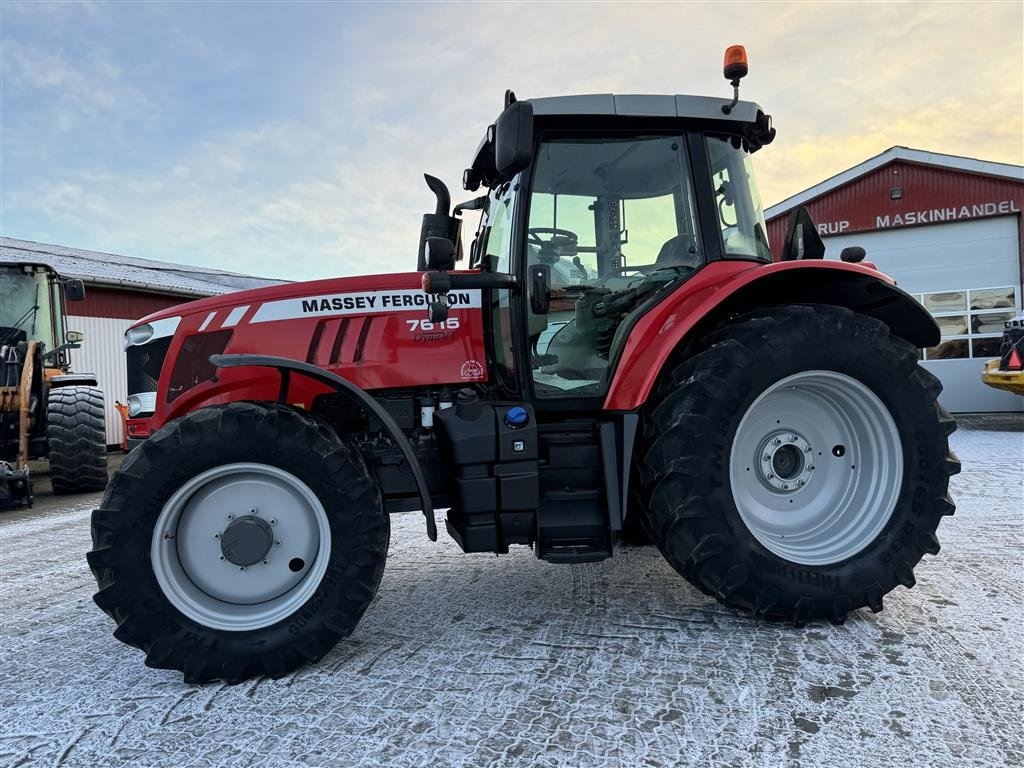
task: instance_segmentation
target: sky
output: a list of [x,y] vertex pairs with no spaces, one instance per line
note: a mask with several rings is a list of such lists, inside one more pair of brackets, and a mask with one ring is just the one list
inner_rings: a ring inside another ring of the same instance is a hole
[[1024,3],[555,3],[65,3],[0,1],[0,231],[4,236],[294,280],[414,269],[420,218],[434,204],[421,176],[426,171],[447,180],[456,201],[468,198],[459,181],[486,127],[498,115],[506,87],[522,98],[577,93],[689,93],[730,96],[721,72],[723,49],[738,42],[747,48],[751,68],[740,93],[772,114],[779,137],[754,157],[765,204],[777,202],[894,145],[1024,164]]

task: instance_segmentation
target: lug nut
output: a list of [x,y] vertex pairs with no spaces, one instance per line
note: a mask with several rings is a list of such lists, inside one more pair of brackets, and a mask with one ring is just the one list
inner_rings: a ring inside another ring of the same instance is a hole
[[224,559],[225,561],[225,557],[222,553],[219,557],[219,560],[223,561]]
[[793,442],[797,442],[798,440],[798,436],[794,434],[790,436],[790,441]]
[[233,513],[227,513],[227,519],[233,519],[234,517]]
[[256,514],[256,509],[255,507],[251,507],[249,511],[249,514],[253,515]]
[[810,446],[808,446],[805,448],[805,452],[811,453],[812,451],[812,447]]
[[239,570],[243,572],[247,569],[246,568],[245,566],[239,566]]
[[780,443],[782,443],[781,439],[777,438],[775,438],[773,442],[773,444],[777,446],[782,444]]
[[805,481],[803,480],[799,480],[798,482],[798,486],[802,487],[805,486]]
[[816,468],[815,467],[814,465],[810,465],[806,468],[810,471],[812,471]]
[[770,472],[767,476],[768,479],[771,480],[775,478],[775,475],[771,473]]
[[276,519],[272,519],[269,521],[271,525],[276,525],[277,521]]
[[771,457],[769,454],[764,454],[763,459],[763,461],[770,461]]
[[281,546],[281,542],[280,540],[276,540],[274,545],[279,547]]
[[213,539],[218,539],[218,541],[221,537],[221,534],[219,533],[214,533]]
[[265,559],[264,561],[263,559],[263,564],[264,566],[268,566],[270,563],[270,561]]
[[783,484],[781,489],[788,490],[789,487],[788,484]]

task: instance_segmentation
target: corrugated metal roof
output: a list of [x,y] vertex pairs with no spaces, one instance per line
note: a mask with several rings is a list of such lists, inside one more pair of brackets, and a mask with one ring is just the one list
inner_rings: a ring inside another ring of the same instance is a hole
[[884,152],[803,191],[769,207],[765,212],[766,220],[775,217],[897,160],[956,171],[1024,181],[1024,166],[978,160],[973,158],[937,153],[895,145]]
[[289,282],[218,270],[151,260],[9,238],[0,237],[0,262],[32,262],[46,264],[65,277],[82,279],[85,283],[159,292],[185,296],[209,296]]

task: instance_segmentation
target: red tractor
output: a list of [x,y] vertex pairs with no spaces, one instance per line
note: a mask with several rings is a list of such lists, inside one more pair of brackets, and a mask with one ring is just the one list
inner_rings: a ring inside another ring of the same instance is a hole
[[[794,215],[780,261],[772,263],[750,156],[776,136],[769,115],[737,95],[746,60],[731,49],[725,71],[737,91],[732,100],[690,96],[585,95],[517,101],[510,92],[463,178],[465,189],[484,193],[453,208],[442,182],[428,176],[438,209],[424,217],[417,272],[295,283],[205,299],[150,315],[126,331],[131,436],[141,441],[117,472],[92,518],[93,549],[87,558],[100,587],[94,601],[117,622],[115,637],[144,651],[149,666],[183,671],[186,681],[281,676],[324,655],[353,629],[378,590],[389,542],[389,513],[423,509],[429,538],[436,540],[435,509],[448,509],[444,526],[465,552],[501,553],[522,544],[550,563],[594,562],[613,556],[626,529],[640,526],[678,572],[726,605],[769,619],[840,622],[863,605],[876,612],[895,585],[913,586],[916,563],[939,550],[935,528],[955,508],[946,491],[959,466],[946,441],[956,424],[936,402],[941,384],[918,364],[918,349],[939,343],[938,326],[917,303],[852,249],[842,261],[823,261],[824,247],[805,210]],[[483,212],[466,269],[455,269],[464,210]]]

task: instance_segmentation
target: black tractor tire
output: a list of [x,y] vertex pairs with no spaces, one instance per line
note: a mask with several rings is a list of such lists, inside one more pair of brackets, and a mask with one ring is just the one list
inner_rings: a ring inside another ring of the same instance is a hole
[[68,386],[49,390],[47,401],[47,419],[46,430],[52,487],[55,494],[85,493],[104,490],[108,480],[104,403],[102,390],[93,386]]
[[[182,671],[188,684],[223,679],[232,684],[263,674],[279,679],[307,662],[317,662],[354,629],[378,589],[384,568],[391,530],[378,487],[358,450],[329,427],[304,412],[276,403],[239,402],[197,410],[164,426],[133,451],[113,477],[101,505],[92,515],[93,548],[87,559],[100,588],[93,600],[118,624],[113,636],[146,652],[146,666]],[[156,522],[169,498],[188,480],[209,469],[238,462],[269,465],[295,476],[313,492],[323,507],[330,529],[330,549],[326,569],[311,597],[275,624],[245,631],[215,629],[198,622],[178,610],[163,592],[154,572],[150,550]]]
[[[937,402],[942,384],[917,362],[916,349],[873,318],[833,306],[789,305],[743,315],[715,330],[658,384],[638,448],[647,523],[655,543],[674,568],[702,591],[726,605],[767,619],[789,621],[798,626],[822,618],[841,625],[849,612],[867,605],[874,613],[883,609],[883,596],[900,584],[910,589],[916,582],[912,571],[924,554],[938,554],[937,525],[956,509],[948,493],[949,478],[961,468],[956,456],[949,450],[947,438],[956,428],[955,422]],[[788,376],[810,371],[835,371],[866,385],[885,405],[898,431],[904,473],[893,510],[880,533],[853,555],[832,564],[800,564],[773,553],[754,536],[737,509],[730,481],[731,449],[742,417],[761,394]]]

